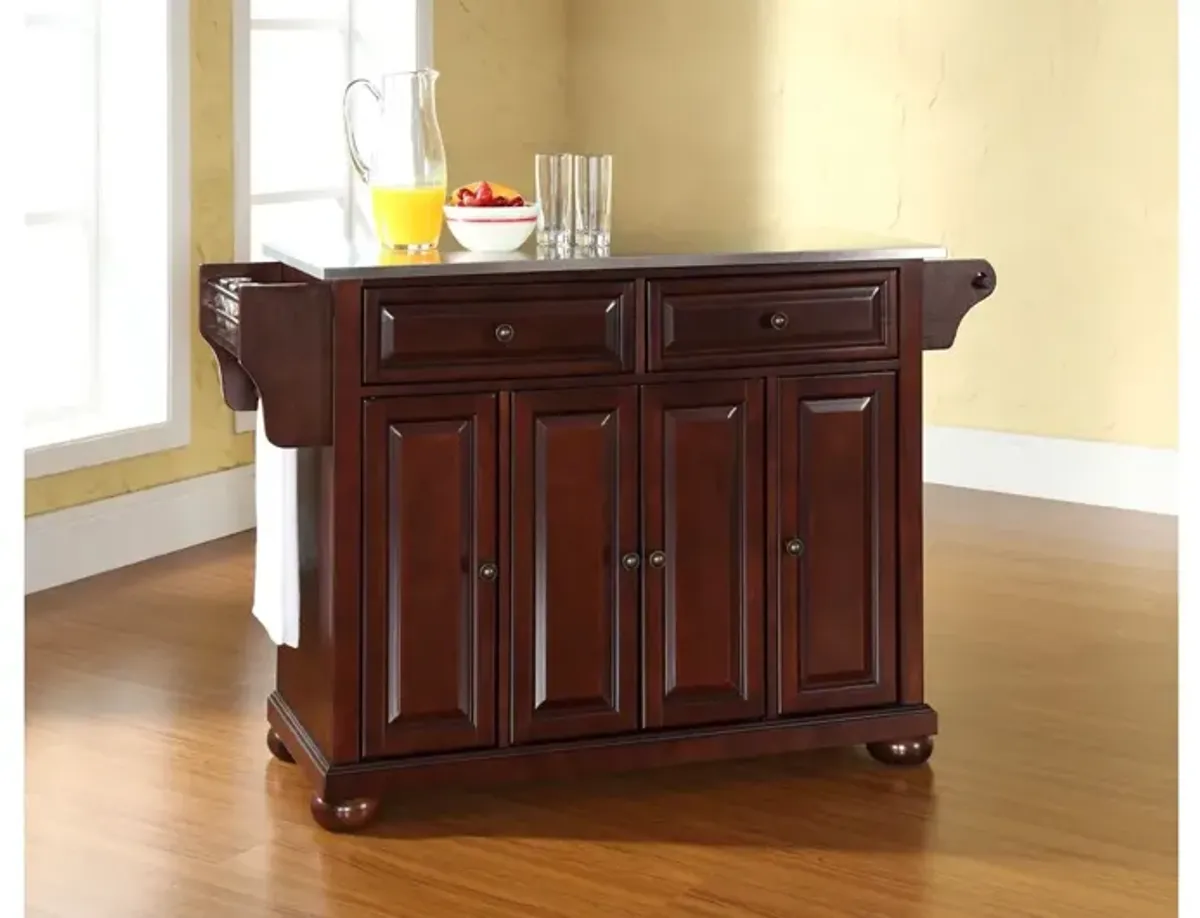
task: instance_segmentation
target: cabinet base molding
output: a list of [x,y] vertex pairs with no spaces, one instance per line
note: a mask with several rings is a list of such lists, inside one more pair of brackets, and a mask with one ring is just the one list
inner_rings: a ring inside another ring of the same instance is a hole
[[273,733],[300,766],[314,787],[314,819],[340,807],[350,807],[356,814],[352,828],[346,820],[331,820],[340,832],[364,826],[375,813],[378,801],[391,795],[435,786],[476,787],[518,782],[559,779],[681,765],[687,763],[751,758],[823,748],[865,744],[875,760],[894,765],[920,765],[928,759],[937,725],[937,714],[929,705],[919,704],[714,727],[677,729],[565,743],[548,743],[456,753],[331,765],[277,691],[268,700],[268,718]]

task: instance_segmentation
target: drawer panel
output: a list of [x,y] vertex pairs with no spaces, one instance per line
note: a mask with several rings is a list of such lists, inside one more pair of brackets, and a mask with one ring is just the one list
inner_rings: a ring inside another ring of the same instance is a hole
[[374,383],[514,377],[536,377],[570,373],[608,373],[633,371],[636,351],[635,293],[632,282],[599,282],[385,288],[365,292],[364,383]]
[[879,270],[818,272],[752,277],[722,277],[651,282],[647,287],[650,319],[649,366],[651,370],[664,370],[746,366],[804,361],[890,358],[897,355],[896,271]]

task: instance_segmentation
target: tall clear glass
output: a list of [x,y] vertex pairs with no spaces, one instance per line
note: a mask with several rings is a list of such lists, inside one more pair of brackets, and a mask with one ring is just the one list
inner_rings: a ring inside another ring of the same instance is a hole
[[540,248],[567,248],[571,243],[574,212],[572,192],[572,155],[563,153],[535,155],[535,191],[539,208],[536,234],[537,244]]
[[573,156],[573,193],[575,204],[574,241],[575,247],[607,249],[611,242],[612,178],[612,156],[605,154],[585,154]]
[[[384,74],[378,86],[366,79],[355,79],[346,86],[343,98],[343,125],[350,158],[360,178],[369,188],[376,234],[380,242],[388,248],[422,252],[436,248],[442,231],[447,188],[447,175],[445,151],[436,109],[435,88],[438,72],[429,68]],[[373,98],[380,117],[374,145],[365,158],[358,148],[352,114],[352,101],[356,90],[366,89]]]

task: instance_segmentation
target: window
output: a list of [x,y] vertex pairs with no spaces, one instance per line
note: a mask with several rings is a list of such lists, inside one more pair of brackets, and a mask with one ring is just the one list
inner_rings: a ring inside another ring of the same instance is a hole
[[342,94],[347,82],[359,76],[374,79],[386,71],[414,68],[419,60],[427,60],[427,41],[418,49],[418,34],[429,32],[429,0],[241,0],[235,44],[239,258],[258,258],[263,241],[302,228],[328,233],[333,226],[351,240],[370,240],[368,201],[354,174],[345,147],[342,123]]
[[37,138],[37,161],[21,183],[23,215],[21,263],[47,294],[21,313],[25,390],[26,477],[35,477],[187,444],[189,432],[189,318],[188,183],[187,0],[26,0],[20,61],[30,92],[23,93],[27,136]]
[[[370,241],[369,203],[346,154],[342,123],[342,94],[347,82],[357,77],[376,78],[384,72],[413,68],[430,60],[432,0],[235,0],[235,67],[237,230],[238,259],[259,259],[263,241],[310,230],[324,235],[334,230],[353,242]],[[252,429],[253,413],[242,413],[236,421],[238,431]],[[363,117],[362,146],[370,145],[369,118]]]

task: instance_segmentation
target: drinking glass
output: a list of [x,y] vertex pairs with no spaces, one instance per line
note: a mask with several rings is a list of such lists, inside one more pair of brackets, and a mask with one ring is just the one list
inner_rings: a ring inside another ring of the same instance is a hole
[[573,162],[573,189],[575,206],[574,243],[576,247],[608,249],[611,239],[612,173],[612,156],[605,154],[584,154],[575,156]]
[[561,153],[535,155],[535,188],[539,211],[537,219],[536,240],[539,248],[562,248],[570,245],[574,210],[572,198],[571,154]]

